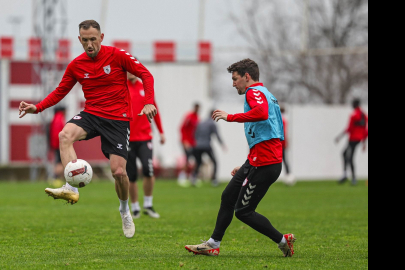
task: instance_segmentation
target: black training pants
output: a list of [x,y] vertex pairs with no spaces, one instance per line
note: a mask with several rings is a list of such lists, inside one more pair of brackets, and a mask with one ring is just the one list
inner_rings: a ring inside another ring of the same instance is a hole
[[196,149],[198,148],[195,148],[193,153],[195,157],[196,161],[196,166],[194,170],[193,176],[196,177],[198,175],[200,167],[202,164],[202,156],[205,152],[208,155],[211,160],[213,164],[213,171],[212,175],[211,180],[215,180],[216,179],[217,169],[217,164],[215,156],[213,151],[212,148]]
[[283,149],[283,162],[285,166],[286,174],[288,175],[290,173],[288,160],[287,159],[287,155],[286,151],[287,151],[284,147]]
[[215,230],[211,237],[215,240],[221,241],[225,233],[233,218],[234,212],[237,218],[255,230],[267,236],[276,243],[280,243],[283,237],[281,233],[275,229],[267,218],[255,212],[256,208],[267,192],[269,188],[278,178],[281,172],[282,167],[282,163],[260,167],[252,167],[247,160],[246,162],[235,175],[222,194],[222,198],[221,205],[217,219]]
[[352,172],[353,179],[356,179],[356,175],[354,161],[354,157],[355,151],[357,147],[360,143],[360,141],[349,141],[349,143],[343,154],[344,162],[344,170],[346,173],[347,169],[347,165],[350,165]]

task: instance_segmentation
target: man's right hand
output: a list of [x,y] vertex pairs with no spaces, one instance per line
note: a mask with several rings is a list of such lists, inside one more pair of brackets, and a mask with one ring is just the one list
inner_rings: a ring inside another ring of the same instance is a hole
[[235,175],[239,170],[241,167],[239,166],[235,168],[234,168],[232,172],[231,173],[232,176],[236,176]]
[[26,103],[27,102],[22,101],[20,104],[19,108],[19,112],[20,118],[24,117],[27,114],[32,114],[36,112],[37,111],[37,107],[35,105]]

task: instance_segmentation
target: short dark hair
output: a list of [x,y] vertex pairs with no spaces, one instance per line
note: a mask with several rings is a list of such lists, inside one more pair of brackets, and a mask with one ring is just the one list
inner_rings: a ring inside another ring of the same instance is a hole
[[254,81],[259,81],[260,74],[258,64],[254,61],[250,59],[245,59],[233,64],[227,69],[229,73],[237,72],[239,75],[243,77],[247,73],[249,74]]
[[95,28],[96,29],[100,32],[101,32],[101,30],[100,26],[98,22],[94,20],[86,20],[82,22],[79,25],[79,32],[82,29],[87,30],[91,27]]
[[360,107],[361,103],[361,100],[359,98],[355,98],[352,102],[353,107],[356,108]]

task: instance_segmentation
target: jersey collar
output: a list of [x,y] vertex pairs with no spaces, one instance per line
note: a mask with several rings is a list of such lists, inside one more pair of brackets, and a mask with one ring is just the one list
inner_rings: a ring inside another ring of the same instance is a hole
[[262,83],[258,83],[254,84],[250,85],[252,86],[246,87],[246,89],[244,90],[246,90],[253,87],[260,86],[264,86],[264,84]]

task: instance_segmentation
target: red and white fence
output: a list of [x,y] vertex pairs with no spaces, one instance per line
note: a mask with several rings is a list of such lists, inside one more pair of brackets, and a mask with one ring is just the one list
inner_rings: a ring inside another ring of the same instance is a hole
[[[212,62],[212,46],[210,42],[206,41],[191,43],[179,43],[172,41],[159,41],[148,43],[135,43],[130,40],[106,40],[103,44],[117,47],[126,50],[136,56],[143,61],[156,62],[166,62],[189,61],[208,63]],[[0,37],[0,58],[19,60],[26,60],[39,61],[43,60],[42,41],[40,38],[18,39],[11,37]],[[73,41],[69,39],[59,39],[56,43],[57,48],[55,51],[54,59],[61,62],[69,61],[70,60],[83,52],[81,45],[77,40]]]

